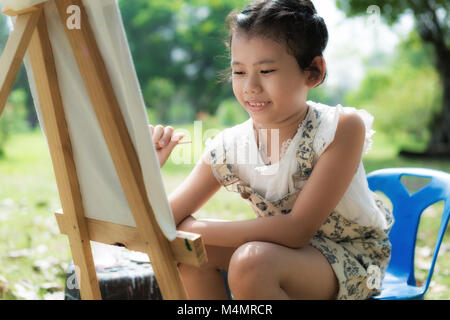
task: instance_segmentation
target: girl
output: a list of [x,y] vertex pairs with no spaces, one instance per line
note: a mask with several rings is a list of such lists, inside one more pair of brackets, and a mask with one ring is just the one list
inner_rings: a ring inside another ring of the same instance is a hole
[[[308,91],[323,82],[326,72],[326,64],[322,55],[328,40],[327,28],[311,1],[289,0],[256,0],[239,12],[233,10],[227,18],[229,33],[227,45],[231,52],[232,84],[234,95],[251,117],[246,122],[226,129],[209,142],[201,159],[187,179],[170,195],[169,199],[178,228],[182,230],[201,234],[207,249],[208,263],[200,268],[179,264],[182,279],[190,299],[226,299],[226,293],[220,270],[228,270],[228,281],[234,299],[365,299],[380,292],[381,280],[390,258],[390,245],[388,234],[393,222],[392,214],[380,198],[369,190],[361,155],[370,149],[373,117],[365,111],[339,105],[332,107],[306,100]],[[191,216],[222,187],[240,194],[254,209],[257,219],[243,221],[200,221]],[[179,138],[173,135],[173,128],[158,126],[152,129],[154,143],[167,142],[157,152],[162,166]]]

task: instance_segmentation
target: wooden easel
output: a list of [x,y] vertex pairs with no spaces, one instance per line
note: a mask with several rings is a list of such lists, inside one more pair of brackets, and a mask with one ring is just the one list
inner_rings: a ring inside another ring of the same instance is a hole
[[[169,242],[164,236],[155,218],[153,210],[146,195],[144,183],[136,151],[130,137],[102,57],[98,47],[81,0],[56,0],[56,4],[80,71],[124,191],[136,224],[136,228],[87,218],[85,217],[78,179],[60,91],[58,84],[55,64],[42,4],[17,12],[3,9],[2,13],[17,17],[15,28],[9,38],[0,60],[0,117],[26,52],[28,50],[37,88],[47,138],[59,193],[64,214],[57,212],[56,217],[61,233],[68,236],[74,264],[79,267],[80,273],[76,274],[82,299],[101,299],[91,248],[90,240],[115,245],[119,245],[148,254],[159,286],[164,299],[188,299],[177,270],[177,262],[200,266],[207,261],[205,250],[200,235],[178,231],[176,240]],[[69,30],[65,22],[66,8],[71,5],[77,5],[81,10],[82,29]]]

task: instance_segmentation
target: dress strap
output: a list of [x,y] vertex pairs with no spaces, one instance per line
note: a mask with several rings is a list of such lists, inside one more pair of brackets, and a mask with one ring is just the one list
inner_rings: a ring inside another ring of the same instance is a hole
[[[297,172],[292,177],[295,187],[297,180],[307,180],[312,171],[313,161],[314,157],[313,144],[316,132],[318,127],[321,122],[321,112],[313,105],[309,105],[309,109],[302,125],[302,136],[296,151],[296,155],[298,166]],[[211,159],[211,164],[219,177],[222,185],[229,191],[240,193],[243,199],[248,199],[253,192],[254,192],[247,182],[240,180],[236,171],[237,169],[236,165],[227,163],[227,152],[224,141],[222,141],[217,146],[210,151]]]
[[226,163],[226,152],[224,143],[220,143],[218,148],[216,148],[210,151],[211,161],[211,165],[216,169],[217,173],[221,178],[222,185],[232,192],[237,190],[230,190],[236,188],[231,188],[235,183],[240,181],[235,172],[234,166]]
[[317,108],[312,105],[308,106],[312,109],[307,115],[305,124],[303,126],[303,130],[301,140],[296,150],[296,155],[298,166],[298,170],[293,176],[294,182],[294,186],[299,179],[300,181],[308,179],[312,171],[314,157],[315,153],[313,149],[313,145],[316,133],[321,122],[321,111]]

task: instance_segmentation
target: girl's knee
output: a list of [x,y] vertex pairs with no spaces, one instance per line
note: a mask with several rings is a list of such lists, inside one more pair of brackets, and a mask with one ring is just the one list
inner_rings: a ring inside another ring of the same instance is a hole
[[238,284],[242,285],[245,282],[251,282],[254,280],[261,280],[262,273],[267,275],[270,266],[270,262],[273,252],[273,244],[264,242],[255,241],[246,243],[238,248],[233,254],[231,258],[228,273],[228,280],[231,286]]
[[265,262],[270,259],[271,255],[273,252],[273,244],[265,242],[255,241],[251,241],[253,242],[248,242],[240,246],[233,254],[231,258],[230,265],[230,269],[232,266],[247,269],[252,269]]

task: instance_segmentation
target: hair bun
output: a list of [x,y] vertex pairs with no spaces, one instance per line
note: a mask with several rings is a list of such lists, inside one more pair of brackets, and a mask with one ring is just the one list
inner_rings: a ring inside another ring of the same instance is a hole
[[298,0],[295,2],[297,2],[299,9],[300,12],[311,13],[309,14],[313,15],[317,14],[315,7],[311,1],[312,0]]

